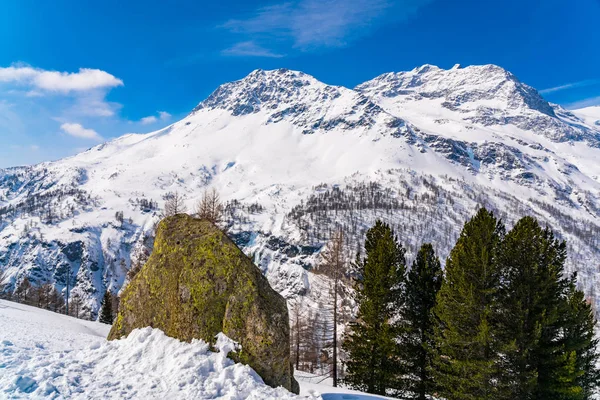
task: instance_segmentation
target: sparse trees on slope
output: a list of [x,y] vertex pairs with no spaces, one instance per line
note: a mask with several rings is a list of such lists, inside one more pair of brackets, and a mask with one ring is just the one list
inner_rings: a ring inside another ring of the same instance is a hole
[[350,333],[342,345],[348,355],[347,370],[345,381],[350,387],[376,394],[385,394],[389,390],[397,389],[397,378],[401,372],[397,352],[396,339],[398,335],[398,322],[394,319],[402,304],[402,288],[405,277],[405,251],[398,243],[397,238],[389,225],[379,221],[367,232],[365,244],[365,258],[357,257],[356,265],[357,275],[355,296],[358,307],[357,320],[350,324]]
[[446,275],[437,296],[434,312],[438,322],[435,327],[434,339],[433,376],[439,396],[448,400],[498,399],[494,382],[495,378],[498,344],[494,335],[494,317],[497,291],[500,275],[494,260],[497,249],[504,233],[504,227],[487,209],[480,209],[474,217],[466,223],[455,246],[451,252],[446,264]]
[[17,302],[23,303],[27,303],[26,304],[30,302],[30,298],[31,290],[32,286],[27,276],[18,284],[14,294],[16,298]]
[[223,222],[223,217],[224,207],[221,202],[220,197],[216,189],[212,187],[211,191],[205,190],[202,197],[197,204],[195,212],[197,217],[201,219],[205,219],[209,221],[218,226]]
[[99,318],[99,322],[112,325],[113,321],[113,300],[110,291],[106,291],[103,297],[101,304],[101,309]]
[[433,331],[435,323],[432,311],[436,301],[436,296],[442,284],[443,274],[440,262],[431,244],[424,244],[419,251],[407,275],[404,305],[401,315],[403,326],[400,342],[400,353],[408,372],[403,378],[402,387],[407,391],[407,395],[414,399],[425,400],[434,394],[433,380],[431,376],[431,350],[433,346]]
[[165,203],[163,214],[164,217],[167,217],[187,212],[187,208],[185,204],[183,196],[176,192],[168,194],[167,199]]
[[63,297],[53,284],[48,284],[47,293],[47,299],[48,301],[46,309],[56,312],[61,312],[62,308],[66,305]]

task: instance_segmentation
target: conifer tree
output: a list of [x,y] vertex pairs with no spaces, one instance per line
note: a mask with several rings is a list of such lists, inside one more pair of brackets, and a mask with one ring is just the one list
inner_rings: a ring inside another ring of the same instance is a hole
[[407,274],[404,305],[402,312],[403,330],[400,342],[400,353],[406,366],[406,370],[411,373],[404,376],[402,386],[409,394],[410,398],[425,400],[434,393],[431,371],[431,352],[433,336],[434,321],[432,310],[435,304],[437,294],[441,286],[443,277],[441,265],[431,244],[424,244],[420,249],[410,271]]
[[390,389],[397,392],[400,367],[396,342],[398,334],[397,314],[402,305],[402,293],[405,276],[405,250],[399,245],[396,237],[390,226],[378,220],[374,226],[367,232],[365,244],[365,258],[357,257],[356,270],[355,298],[358,306],[357,320],[350,324],[350,332],[343,345],[348,357],[345,381],[351,387],[374,394],[386,394]]
[[500,291],[500,335],[504,345],[503,353],[505,361],[500,384],[506,388],[506,398],[539,399],[581,399],[582,390],[577,384],[578,371],[576,364],[576,352],[572,349],[567,349],[563,332],[563,325],[568,312],[565,294],[569,286],[569,281],[563,277],[566,254],[566,243],[557,241],[550,230],[541,228],[536,220],[530,216],[520,220],[504,239],[497,260],[503,272],[502,287]]
[[432,374],[436,385],[436,392],[439,396],[448,400],[497,399],[497,392],[494,384],[497,358],[494,319],[496,292],[499,282],[499,272],[495,266],[494,260],[498,245],[504,235],[504,227],[491,212],[481,208],[474,217],[466,223],[455,246],[451,252],[446,264],[445,277],[437,296],[434,314],[438,320],[434,329],[434,341]]
[[600,384],[600,370],[598,366],[600,359],[598,352],[598,345],[599,341],[595,336],[594,328],[597,322],[595,318],[591,303],[585,299],[584,293],[576,288],[576,275],[574,274],[571,279],[566,298],[566,305],[564,325],[564,332],[566,351],[569,352],[575,351],[576,354],[575,365],[578,375],[576,379],[577,386],[581,388],[581,394],[579,398],[587,400],[593,398],[593,395],[597,393],[597,389]]
[[113,321],[112,302],[112,297],[109,291],[106,291],[104,295],[103,299],[101,303],[101,311],[99,319],[99,322],[112,325]]

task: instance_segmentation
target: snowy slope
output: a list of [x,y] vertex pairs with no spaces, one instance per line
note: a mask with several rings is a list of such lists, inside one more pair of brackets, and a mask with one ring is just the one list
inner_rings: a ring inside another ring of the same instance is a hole
[[[27,275],[36,285],[48,280],[64,291],[68,278],[74,291],[87,299],[87,312],[94,316],[104,289],[118,291],[125,282],[125,273],[143,250],[151,247],[153,229],[166,195],[177,190],[184,195],[190,210],[206,188],[215,186],[225,200],[231,201],[231,233],[236,241],[258,264],[274,287],[287,297],[310,293],[309,271],[333,227],[346,226],[356,251],[366,229],[379,217],[393,224],[411,256],[422,241],[433,241],[441,257],[445,259],[465,220],[482,204],[497,211],[509,226],[518,218],[529,213],[550,224],[570,244],[570,270],[580,270],[580,283],[591,296],[595,296],[596,270],[600,260],[600,129],[577,114],[548,103],[534,90],[498,66],[478,66],[445,70],[426,65],[410,72],[385,74],[353,89],[327,85],[304,73],[289,70],[255,71],[242,80],[222,85],[187,117],[162,130],[146,134],[129,134],[60,161],[0,171],[0,266],[8,271],[11,288]],[[125,213],[123,225],[114,218],[117,211]]]
[[[249,367],[229,360],[224,356],[232,344],[223,335],[217,343],[220,353],[210,352],[207,344],[201,341],[186,343],[165,336],[161,331],[148,328],[136,330],[125,339],[109,342],[105,341],[110,325],[84,321],[32,307],[0,300],[0,398],[79,399],[196,399],[258,400],[311,399],[335,400],[340,398],[368,400],[376,397],[348,390],[330,388],[325,385],[305,382],[311,378],[300,376],[302,396],[296,396],[282,388],[274,389],[264,384],[259,376]],[[338,393],[344,393],[344,397],[339,397]]]
[[574,110],[573,109],[572,113],[578,116],[582,119],[589,125],[600,126],[600,106],[592,106],[580,109]]

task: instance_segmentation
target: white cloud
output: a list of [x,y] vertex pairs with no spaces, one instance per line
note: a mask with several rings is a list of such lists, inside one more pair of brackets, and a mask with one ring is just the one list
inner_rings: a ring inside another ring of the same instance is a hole
[[71,114],[75,117],[85,116],[96,117],[110,117],[116,114],[117,111],[121,108],[121,104],[112,102],[109,102],[105,99],[106,93],[100,90],[93,90],[88,92],[78,93],[72,106],[65,111]]
[[[224,55],[269,56],[273,57],[279,54],[266,48],[267,44],[286,42],[294,48],[306,51],[318,48],[345,46],[352,41],[367,34],[376,26],[395,21],[405,20],[413,14],[421,7],[434,0],[296,0],[281,4],[260,8],[244,19],[232,19],[219,26],[231,32],[244,35],[248,39],[229,49],[223,51]],[[263,50],[252,51],[253,47]],[[246,46],[248,51],[243,51]]]
[[140,119],[141,124],[146,125],[155,123],[158,121],[157,117],[153,116],[147,116]]
[[14,64],[8,67],[0,67],[0,89],[5,89],[3,93],[8,93],[18,101],[18,97],[25,97],[29,100],[21,102],[24,108],[34,109],[38,112],[48,110],[55,115],[54,119],[59,119],[65,122],[76,120],[81,121],[88,117],[102,118],[113,117],[122,106],[117,103],[107,101],[106,96],[110,89],[123,85],[123,81],[107,72],[97,69],[81,68],[76,72],[67,72],[51,71],[20,64]]
[[221,54],[228,56],[243,56],[262,57],[279,58],[284,56],[274,52],[258,45],[252,41],[245,41],[236,44],[229,48],[222,50]]
[[81,124],[77,123],[63,123],[60,128],[66,133],[74,137],[99,141],[102,141],[103,139],[95,130],[91,129],[84,128]]
[[545,89],[538,91],[542,94],[546,94],[565,90],[582,87],[590,86],[600,84],[600,80],[586,80],[582,81],[574,82],[558,86]]
[[165,111],[158,111],[158,117],[153,115],[141,118],[140,121],[141,124],[146,125],[153,124],[159,121],[166,121],[170,119],[171,118],[171,114]]
[[[123,86],[123,81],[104,71],[97,69],[80,68],[78,72],[69,72],[49,71],[28,66],[13,65],[9,67],[0,67],[0,82],[11,83],[26,85],[39,90],[51,92],[60,92],[64,93],[86,91],[97,89],[107,89],[119,86]],[[31,93],[39,93],[35,90]]]

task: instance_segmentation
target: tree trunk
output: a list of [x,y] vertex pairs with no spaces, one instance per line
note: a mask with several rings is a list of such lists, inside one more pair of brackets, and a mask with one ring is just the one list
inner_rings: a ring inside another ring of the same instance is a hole
[[338,269],[336,269],[336,275],[334,283],[334,298],[333,321],[333,366],[332,376],[333,380],[333,387],[337,387],[338,380],[337,349],[337,308],[338,280]]

